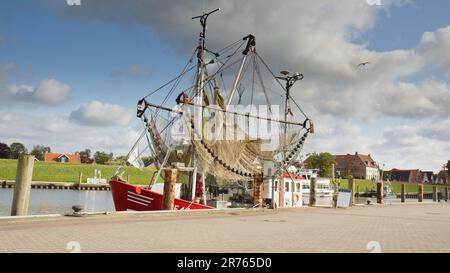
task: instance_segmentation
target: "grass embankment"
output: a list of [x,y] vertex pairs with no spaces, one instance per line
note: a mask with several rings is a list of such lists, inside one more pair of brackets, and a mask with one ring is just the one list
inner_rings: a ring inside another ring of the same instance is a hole
[[[375,182],[368,180],[359,180],[355,179],[354,188],[355,186],[355,191],[362,193],[362,192],[366,192],[372,189],[376,189],[376,182]],[[406,185],[406,192],[412,193],[418,191],[418,185],[415,183],[409,183],[407,184]],[[395,193],[400,193],[401,191],[401,183],[399,182],[391,182],[391,184]],[[348,180],[346,179],[337,179],[338,183],[340,183],[340,188],[348,188]],[[424,187],[424,191],[427,192],[432,192],[432,187],[434,186],[425,184]],[[444,186],[438,186],[438,190],[442,191],[444,188]],[[385,184],[387,184],[386,181]]]
[[[36,161],[34,166],[33,175],[33,181],[64,182],[78,182],[79,180],[80,173],[82,173],[82,182],[86,184],[87,178],[93,178],[94,176],[95,169],[100,170],[102,178],[108,179],[112,177],[119,166],[95,165],[83,164],[51,163]],[[144,185],[148,184],[152,176],[155,171],[155,167],[145,168],[143,171],[133,167],[124,167],[125,172],[122,178],[127,179],[128,176],[130,180],[129,182],[133,184],[140,184]],[[5,180],[15,180],[17,164],[17,160],[0,159],[0,179]],[[161,178],[158,180],[162,181]]]

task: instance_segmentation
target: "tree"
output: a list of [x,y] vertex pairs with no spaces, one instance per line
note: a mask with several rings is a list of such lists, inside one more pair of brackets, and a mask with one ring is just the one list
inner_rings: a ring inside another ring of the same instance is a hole
[[35,156],[38,160],[44,160],[44,154],[51,151],[51,149],[52,148],[41,145],[35,145],[32,150],[30,154]]
[[6,144],[4,143],[0,143],[0,158],[7,159],[11,158],[11,151],[10,147]]
[[94,155],[94,159],[97,164],[101,164],[103,165],[107,163],[107,162],[113,158],[113,154],[108,154],[104,152],[97,151]]
[[446,167],[447,169],[447,175],[450,176],[450,159],[447,163]]
[[310,160],[310,167],[313,168],[319,169],[319,175],[323,177],[330,177],[331,175],[332,170],[332,166],[335,162],[334,156],[328,152],[324,152],[319,154],[315,153],[311,155]]
[[127,156],[117,156],[115,160],[120,164],[122,164],[126,162],[127,160]]
[[90,149],[86,149],[83,151],[78,152],[78,155],[79,153],[81,159],[81,163],[91,163],[91,151]]
[[13,159],[17,159],[19,156],[27,153],[27,149],[25,147],[22,143],[19,143],[15,142],[10,145],[11,153]]

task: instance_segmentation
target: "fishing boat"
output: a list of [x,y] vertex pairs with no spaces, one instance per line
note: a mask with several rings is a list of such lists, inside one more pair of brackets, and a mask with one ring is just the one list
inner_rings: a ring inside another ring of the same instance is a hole
[[[302,74],[282,71],[280,76],[275,75],[256,49],[256,37],[250,34],[216,51],[212,48],[206,46],[207,37],[206,33],[208,16],[220,9],[191,18],[200,21],[201,29],[197,44],[186,65],[177,76],[137,101],[137,116],[142,122],[144,129],[127,156],[127,162],[120,166],[109,182],[116,210],[121,211],[130,210],[141,211],[162,209],[163,195],[159,181],[164,180],[162,174],[175,169],[181,193],[175,197],[175,209],[211,209],[206,200],[207,182],[206,176],[213,176],[216,184],[253,181],[260,183],[269,164],[272,168],[270,175],[280,176],[289,175],[287,169],[299,155],[308,136],[314,132],[314,124],[291,96],[290,90],[295,82],[304,79]],[[146,186],[133,185],[124,179],[125,165],[131,165],[141,169],[145,168],[143,157],[147,152],[157,169],[149,180],[140,182]],[[276,106],[276,98],[280,101],[284,108]]]

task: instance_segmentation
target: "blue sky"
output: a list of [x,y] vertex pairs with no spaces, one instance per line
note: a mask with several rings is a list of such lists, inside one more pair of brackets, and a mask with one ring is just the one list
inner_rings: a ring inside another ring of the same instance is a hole
[[[124,113],[132,115],[137,100],[175,75],[181,70],[195,45],[198,28],[197,24],[186,24],[190,17],[200,12],[203,7],[210,9],[220,6],[230,19],[217,15],[216,29],[224,30],[224,37],[212,35],[212,42],[217,43],[245,27],[281,42],[265,47],[264,55],[294,67],[302,68],[309,81],[297,92],[304,95],[301,99],[324,128],[309,147],[309,151],[327,150],[336,153],[358,152],[375,155],[392,167],[413,167],[435,169],[447,159],[450,149],[448,141],[440,141],[423,136],[421,124],[432,124],[434,128],[441,128],[439,140],[446,137],[445,122],[450,121],[449,113],[436,98],[435,88],[441,88],[438,95],[447,94],[450,81],[445,52],[438,50],[440,44],[445,44],[447,37],[444,30],[438,36],[438,30],[450,26],[450,1],[441,0],[427,1],[421,0],[411,1],[391,0],[381,7],[367,7],[364,0],[354,0],[339,4],[333,1],[287,1],[281,8],[268,1],[259,1],[257,6],[252,6],[252,1],[178,1],[170,2],[153,0],[113,1],[96,1],[82,0],[82,7],[68,7],[64,0],[3,0],[0,12],[0,73],[3,66],[5,75],[0,75],[0,88],[11,102],[3,104],[0,113],[14,115],[2,124],[6,129],[12,127],[11,122],[28,124],[17,116],[27,113],[29,119],[40,118],[45,122],[53,121],[52,116],[62,116],[56,123],[62,131],[78,131],[82,128],[89,128],[101,139],[98,143],[91,139],[69,144],[64,136],[56,136],[55,129],[50,128],[40,131],[0,133],[0,141],[11,142],[17,140],[26,143],[28,147],[37,144],[45,144],[67,152],[83,149],[89,142],[92,150],[105,149],[119,154],[125,153],[135,133],[122,139],[105,137],[115,130],[137,130],[135,118],[120,120],[114,126],[102,128],[93,127],[88,119],[75,124],[68,118],[74,111],[87,109],[94,100],[110,106],[120,106]],[[61,98],[61,103],[19,103],[6,92],[13,86],[25,85],[37,89],[41,82],[51,78],[71,88],[67,98]],[[365,101],[373,97],[385,98],[385,102],[377,102],[365,107],[363,102],[352,111],[341,98],[353,96]],[[368,69],[378,80],[371,79],[354,70],[354,62],[370,60],[376,64]],[[400,105],[393,110],[383,105],[393,101],[388,98],[400,99],[400,103],[418,102],[412,105],[427,114],[415,115],[408,106]],[[429,50],[424,53],[417,51],[425,32],[437,33]],[[426,150],[410,145],[427,141],[436,149],[432,152],[436,158],[431,162],[416,157],[427,158]],[[292,38],[285,28],[286,24],[299,26],[298,37]],[[411,139],[388,139],[395,130],[404,131]],[[357,25],[360,35],[350,41],[346,40],[346,33]],[[330,5],[332,12],[327,18],[318,17],[323,11],[321,5]],[[439,67],[432,67],[427,60],[444,60]],[[358,134],[358,141],[349,141],[346,134]],[[319,53],[303,54],[289,51],[293,49]],[[333,86],[336,79],[343,84],[338,90]],[[114,121],[120,118],[112,116],[100,120]],[[342,102],[342,107],[334,109],[335,101]],[[312,29],[304,26],[311,22],[318,28]],[[324,63],[325,59],[332,59],[334,63]],[[417,94],[424,94],[423,98],[413,97]],[[324,75],[316,78],[317,70]],[[267,18],[277,18],[269,24]],[[323,42],[329,37],[332,43]],[[341,123],[345,128],[334,126]]]
[[[70,103],[63,107],[76,106],[94,99],[131,106],[135,104],[137,98],[161,83],[161,79],[167,79],[175,74],[174,68],[181,67],[184,60],[175,54],[173,49],[160,41],[158,35],[154,33],[150,27],[133,24],[125,26],[97,21],[85,22],[81,20],[64,18],[43,1],[18,0],[6,2],[0,11],[0,32],[6,41],[0,52],[0,62],[5,63],[16,63],[17,71],[13,80],[30,84],[36,84],[43,78],[55,78],[62,82],[69,83],[73,89]],[[134,65],[139,65],[148,70],[146,77],[132,77],[111,75]],[[47,111],[50,109],[40,109],[40,111]]]
[[409,49],[414,47],[419,43],[423,33],[433,31],[442,27],[448,26],[450,23],[449,9],[450,11],[450,2],[445,0],[436,0],[430,1],[422,0],[418,0],[405,5],[391,7],[387,10],[381,11],[374,28],[369,31],[357,39],[358,42],[367,43],[369,48],[373,50],[381,51],[401,49]]

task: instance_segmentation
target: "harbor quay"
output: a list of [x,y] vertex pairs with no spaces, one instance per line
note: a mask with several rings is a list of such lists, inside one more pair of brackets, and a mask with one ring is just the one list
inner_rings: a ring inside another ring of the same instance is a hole
[[416,203],[384,205],[368,205],[342,209],[311,207],[280,209],[239,209],[217,210],[93,213],[80,217],[54,215],[35,217],[8,217],[0,218],[0,252],[5,253],[39,252],[50,253],[92,252],[149,253],[300,253],[308,252],[319,253],[433,253],[450,252],[450,203]]

